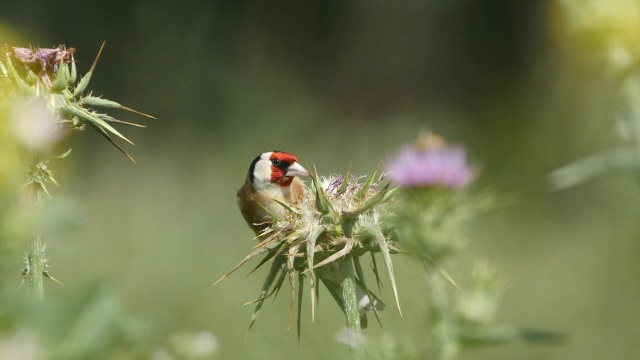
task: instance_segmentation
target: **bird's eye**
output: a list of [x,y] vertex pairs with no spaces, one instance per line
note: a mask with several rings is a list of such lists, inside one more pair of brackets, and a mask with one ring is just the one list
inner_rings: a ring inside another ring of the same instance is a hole
[[282,163],[281,162],[279,159],[275,158],[273,160],[272,158],[272,163],[274,166],[278,166]]

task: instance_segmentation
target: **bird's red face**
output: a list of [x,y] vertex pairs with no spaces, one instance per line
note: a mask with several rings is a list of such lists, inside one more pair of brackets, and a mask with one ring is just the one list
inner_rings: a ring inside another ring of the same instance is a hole
[[307,175],[302,173],[291,174],[291,169],[294,164],[298,165],[298,159],[294,155],[282,152],[274,151],[271,155],[269,160],[271,161],[271,183],[277,184],[281,186],[289,186],[295,175]]
[[254,189],[258,190],[270,186],[275,185],[283,187],[289,187],[296,176],[308,176],[309,172],[304,167],[299,164],[297,157],[289,153],[278,151],[273,151],[264,153],[257,157],[251,165],[250,170],[251,181],[253,185]]

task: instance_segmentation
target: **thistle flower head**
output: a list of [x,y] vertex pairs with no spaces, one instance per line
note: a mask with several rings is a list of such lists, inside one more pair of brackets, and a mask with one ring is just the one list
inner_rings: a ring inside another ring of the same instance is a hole
[[62,60],[63,65],[70,65],[73,61],[73,55],[75,51],[75,48],[66,49],[65,45],[59,45],[54,48],[31,48],[13,47],[8,50],[10,55],[19,62],[27,66],[38,73],[47,73],[51,75],[58,71],[61,62]]
[[[286,219],[274,218],[274,225],[266,232],[272,235],[281,232],[275,238],[286,241],[292,244],[306,241],[311,237],[316,237],[316,245],[315,258],[325,259],[330,257],[342,249],[344,255],[353,252],[378,251],[379,244],[371,238],[363,235],[364,228],[379,233],[381,237],[385,236],[387,231],[381,222],[382,214],[389,210],[386,204],[390,202],[394,192],[381,176],[374,174],[368,177],[356,177],[348,173],[344,175],[314,176],[311,186],[297,206],[289,206],[291,216]],[[349,251],[344,251],[344,241],[350,244]],[[314,231],[319,234],[313,235]]]
[[388,162],[387,172],[392,182],[403,187],[440,187],[456,189],[464,187],[474,179],[476,173],[468,163],[466,152],[462,146],[451,146],[446,144],[443,139],[430,133],[421,135],[416,145],[405,148]]
[[[383,220],[393,198],[394,191],[382,177],[375,174],[365,178],[352,176],[349,172],[345,175],[333,175],[325,177],[313,176],[310,187],[298,205],[281,204],[291,212],[289,217],[282,219],[274,215],[272,226],[266,229],[260,236],[262,240],[252,253],[248,255],[219,281],[223,279],[251,259],[262,254],[267,254],[257,267],[273,259],[272,267],[261,291],[250,327],[252,326],[264,300],[279,290],[287,274],[293,289],[297,273],[299,284],[305,276],[309,278],[313,313],[315,306],[317,279],[326,280],[325,275],[335,272],[332,266],[345,259],[352,261],[359,267],[359,258],[368,253],[378,253],[382,255],[393,292],[397,303],[397,291],[391,263],[390,254],[397,252],[395,244],[390,238],[391,229]],[[357,272],[359,284],[365,284],[361,269]],[[291,307],[294,302],[295,293],[291,292]],[[377,266],[374,271],[378,279]],[[301,284],[296,288],[301,291]],[[302,296],[299,292],[298,299]]]
[[467,220],[473,216],[484,203],[483,199],[468,198],[466,191],[451,191],[464,189],[476,177],[476,171],[468,163],[464,147],[447,145],[442,138],[431,133],[421,134],[416,144],[405,148],[388,163],[387,170],[392,182],[401,186],[404,199],[394,210],[393,218],[399,242],[405,250],[419,258],[437,262],[461,250],[467,242],[462,230]]

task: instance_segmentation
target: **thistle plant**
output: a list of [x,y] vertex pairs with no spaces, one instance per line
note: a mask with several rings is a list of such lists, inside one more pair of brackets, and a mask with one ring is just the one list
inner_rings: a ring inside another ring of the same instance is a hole
[[416,145],[406,147],[397,155],[388,161],[387,172],[392,182],[399,186],[403,200],[394,212],[394,224],[397,230],[398,240],[404,249],[422,259],[431,263],[438,263],[450,255],[463,249],[465,241],[463,230],[465,221],[474,215],[476,208],[467,198],[466,187],[475,177],[477,171],[468,163],[465,151],[461,146],[450,146],[440,137],[430,133],[421,135]]
[[[133,161],[132,157],[118,144],[114,141],[114,137],[129,143],[134,144],[110,124],[120,124],[139,127],[145,126],[116,119],[96,109],[121,109],[151,118],[153,117],[139,112],[112,101],[92,94],[88,88],[94,70],[104,47],[103,43],[88,73],[78,79],[78,75],[74,58],[75,50],[61,45],[54,48],[27,48],[4,46],[0,55],[0,113],[5,136],[10,138],[17,151],[9,152],[17,158],[31,158],[28,172],[29,178],[23,187],[29,190],[36,205],[36,212],[41,211],[45,197],[51,197],[49,189],[51,185],[58,185],[50,166],[50,161],[63,159],[70,153],[70,149],[59,156],[53,153],[56,144],[68,133],[84,130],[87,126],[92,128]],[[26,257],[26,263],[23,275],[28,279],[36,298],[42,299],[44,295],[43,277],[52,278],[48,270],[45,248],[39,231],[35,231],[31,248]]]
[[470,164],[465,149],[459,145],[449,145],[440,137],[431,133],[422,133],[415,144],[406,147],[388,161],[387,172],[393,184],[398,185],[398,200],[392,212],[392,222],[395,228],[394,237],[401,248],[420,261],[425,271],[428,301],[432,349],[427,357],[444,360],[455,359],[461,348],[474,345],[484,345],[517,340],[540,341],[557,339],[557,335],[541,331],[523,330],[495,325],[494,320],[503,286],[494,268],[484,263],[477,263],[468,276],[459,285],[446,269],[462,268],[461,259],[467,244],[466,229],[468,222],[495,205],[495,197],[488,193],[474,194],[469,188],[478,173],[477,167]]
[[289,210],[289,216],[283,220],[273,214],[273,225],[260,234],[261,241],[250,254],[219,280],[223,279],[253,258],[265,255],[254,270],[271,260],[271,266],[258,298],[250,303],[257,303],[248,330],[253,326],[265,300],[278,293],[287,277],[291,286],[288,331],[291,326],[295,303],[297,298],[298,336],[300,332],[301,300],[303,296],[304,284],[308,278],[311,300],[311,315],[314,320],[320,281],[322,282],[345,314],[347,326],[351,335],[356,337],[367,324],[366,310],[371,310],[378,317],[377,311],[385,306],[371,291],[367,284],[361,262],[363,256],[371,255],[376,282],[380,283],[379,270],[375,254],[381,254],[385,269],[390,281],[396,303],[399,309],[398,295],[391,258],[391,254],[397,253],[398,249],[390,237],[392,228],[385,219],[393,199],[394,191],[381,175],[375,173],[365,178],[352,176],[349,171],[344,175],[318,176],[317,171],[300,205],[280,204]]
[[465,238],[463,234],[464,223],[474,212],[474,208],[465,200],[464,189],[475,178],[476,172],[469,164],[464,149],[460,146],[450,146],[439,136],[429,133],[421,134],[417,144],[405,148],[397,155],[388,161],[387,171],[393,183],[399,185],[401,200],[394,212],[394,223],[398,242],[407,252],[420,260],[426,272],[426,283],[428,288],[431,328],[435,341],[437,358],[442,359],[453,359],[457,353],[458,334],[451,307],[453,302],[449,287],[458,286],[445,269],[444,263],[463,249],[465,244]]

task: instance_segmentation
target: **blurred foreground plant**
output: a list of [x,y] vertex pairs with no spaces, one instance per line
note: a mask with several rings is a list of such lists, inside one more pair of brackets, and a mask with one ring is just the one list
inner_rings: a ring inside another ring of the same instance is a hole
[[614,87],[611,100],[613,110],[611,117],[615,120],[619,136],[622,144],[614,149],[604,150],[564,166],[550,174],[551,185],[556,189],[563,189],[581,184],[596,177],[609,173],[618,173],[627,174],[639,181],[640,165],[640,45],[640,3],[636,1],[623,1],[609,2],[590,0],[581,3],[563,0],[559,0],[556,5],[565,20],[561,25],[568,29],[567,48],[577,42],[587,42],[589,52],[578,54],[581,58],[602,60],[596,63],[604,81],[612,83]]
[[[455,359],[463,347],[494,344],[518,340],[535,341],[558,340],[558,335],[542,331],[518,330],[496,325],[494,317],[499,306],[500,294],[503,286],[495,270],[487,264],[478,262],[459,285],[446,269],[456,269],[461,272],[467,240],[466,229],[470,221],[497,205],[495,196],[487,192],[475,194],[468,188],[479,171],[469,163],[464,147],[457,145],[449,145],[440,137],[431,133],[420,134],[417,143],[406,147],[397,155],[388,161],[387,170],[392,182],[399,186],[398,199],[393,210],[394,237],[401,248],[421,262],[425,270],[428,301],[431,350],[427,349],[427,357],[445,360]],[[375,345],[367,354],[377,349]]]
[[[113,140],[112,135],[130,143],[132,143],[109,123],[115,123],[141,127],[145,126],[118,120],[95,109],[100,108],[112,108],[130,111],[148,117],[152,117],[123,106],[116,102],[92,95],[87,89],[92,75],[103,48],[103,44],[88,73],[78,79],[74,57],[75,49],[63,45],[53,48],[24,48],[5,45],[0,56],[0,138],[2,145],[0,172],[0,187],[19,170],[19,161],[30,163],[29,178],[24,187],[28,189],[35,207],[30,210],[34,218],[27,226],[35,229],[31,248],[26,257],[26,263],[23,275],[28,279],[36,298],[42,300],[44,295],[43,277],[50,277],[44,244],[35,219],[42,209],[45,196],[50,197],[49,186],[58,184],[49,165],[50,160],[66,158],[70,150],[60,155],[52,154],[56,144],[69,132],[83,129],[89,125],[133,161],[131,156]],[[0,242],[7,240],[0,237]]]

